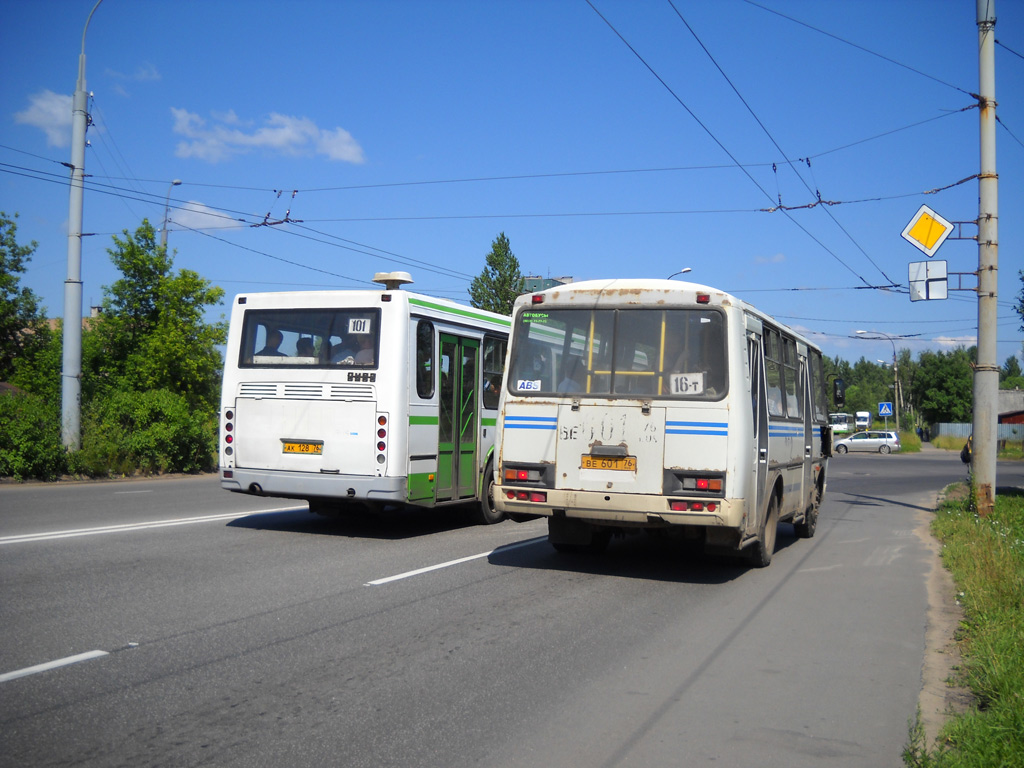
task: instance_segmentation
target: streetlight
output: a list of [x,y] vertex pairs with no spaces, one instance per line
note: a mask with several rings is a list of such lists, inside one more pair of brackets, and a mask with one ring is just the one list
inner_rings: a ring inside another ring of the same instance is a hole
[[171,191],[174,187],[182,184],[181,179],[174,179],[169,186],[168,189],[165,201],[165,211],[161,233],[161,246],[166,248],[167,242],[167,228],[169,213],[169,199]]
[[[893,350],[894,392],[894,406],[895,426],[897,434],[899,433],[899,389],[896,348],[894,339],[895,338],[883,332],[875,331],[856,330],[855,334],[860,337],[868,340],[884,338],[891,342]],[[876,336],[867,336],[868,333],[876,334]]]
[[688,267],[681,270],[670,275],[667,279],[671,280],[673,277],[690,272],[691,268]]

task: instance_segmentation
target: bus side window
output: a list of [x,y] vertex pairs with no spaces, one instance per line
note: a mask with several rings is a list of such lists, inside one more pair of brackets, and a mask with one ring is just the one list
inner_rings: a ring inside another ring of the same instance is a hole
[[483,344],[483,404],[486,409],[497,409],[504,368],[507,339],[485,336]]
[[432,322],[425,320],[419,320],[416,329],[415,375],[417,395],[422,399],[431,399],[434,394],[434,328]]
[[781,340],[779,333],[773,329],[765,329],[766,353],[765,367],[766,371],[766,383],[769,414],[777,417],[785,415],[783,374]]

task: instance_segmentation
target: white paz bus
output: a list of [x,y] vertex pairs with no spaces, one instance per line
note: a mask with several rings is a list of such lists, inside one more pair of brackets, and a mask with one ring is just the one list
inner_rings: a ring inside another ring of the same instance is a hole
[[821,351],[811,342],[735,297],[705,286],[664,280],[605,280],[574,283],[519,297],[514,308],[510,353],[500,414],[495,506],[517,520],[547,515],[550,543],[558,550],[603,549],[612,534],[639,529],[670,530],[701,541],[709,552],[745,553],[759,567],[771,562],[779,521],[792,521],[799,537],[813,536],[825,485],[830,442]]
[[320,291],[240,294],[233,301],[225,363],[220,414],[220,475],[222,488],[235,492],[307,500],[312,512],[331,515],[348,505],[379,507],[392,503],[429,507],[478,501],[481,522],[497,522],[504,516],[491,506],[492,466],[500,385],[506,353],[509,324],[508,317],[399,289],[412,280],[405,272],[376,275],[384,290]]

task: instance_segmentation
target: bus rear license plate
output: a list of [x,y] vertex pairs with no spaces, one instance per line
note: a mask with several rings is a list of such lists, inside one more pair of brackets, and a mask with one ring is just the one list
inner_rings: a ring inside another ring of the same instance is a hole
[[283,444],[283,453],[288,454],[299,454],[322,455],[323,449],[323,442],[301,442],[285,441]]
[[637,458],[632,456],[624,457],[604,457],[588,455],[583,455],[581,458],[581,469],[613,470],[620,471],[631,471],[635,472],[637,469]]

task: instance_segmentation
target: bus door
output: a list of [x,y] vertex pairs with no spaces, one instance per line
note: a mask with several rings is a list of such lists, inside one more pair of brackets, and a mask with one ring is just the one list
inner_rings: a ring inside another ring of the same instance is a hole
[[761,336],[748,331],[748,355],[750,376],[753,424],[753,463],[756,468],[754,493],[750,497],[755,500],[755,505],[748,509],[747,521],[748,529],[756,530],[761,512],[765,507],[765,502],[769,453],[769,443],[768,414],[762,342]]
[[440,333],[439,437],[436,500],[471,498],[476,496],[478,436],[479,396],[477,392],[479,340]]
[[814,491],[813,464],[816,458],[814,447],[814,424],[813,413],[815,394],[810,384],[811,374],[808,357],[802,355],[799,359],[800,373],[800,384],[802,388],[804,405],[802,411],[804,426],[804,447],[801,496],[802,502],[801,512],[805,511],[812,503]]

